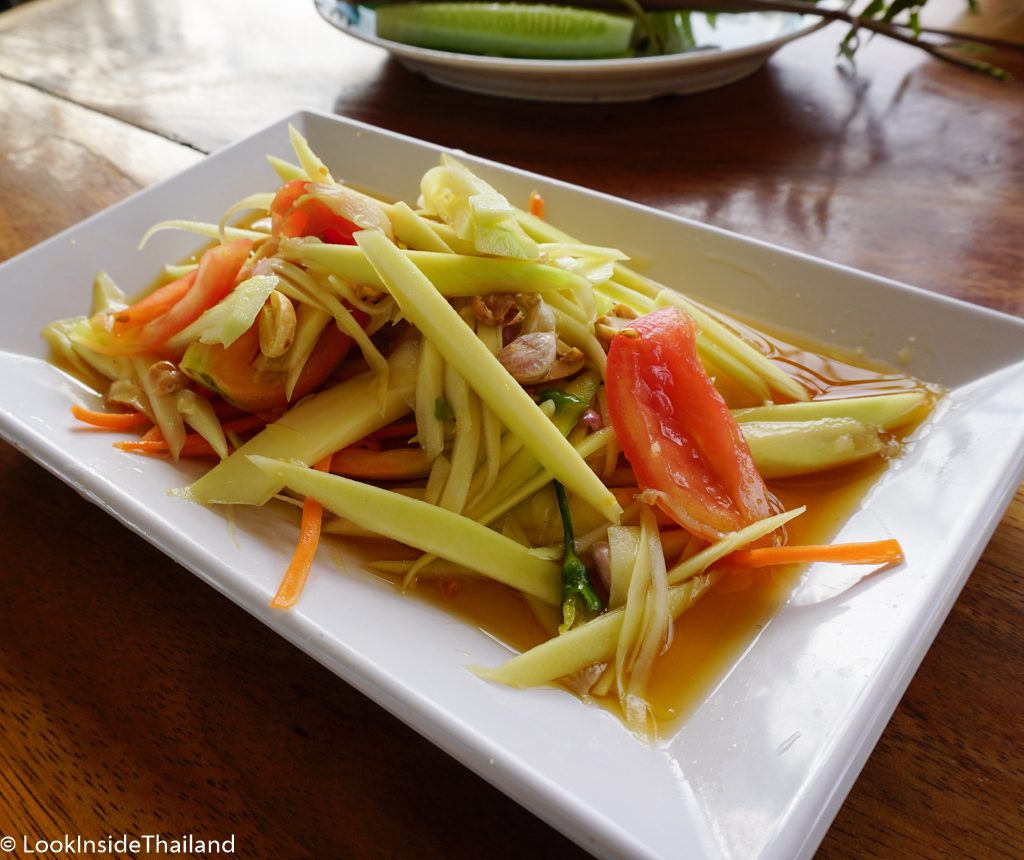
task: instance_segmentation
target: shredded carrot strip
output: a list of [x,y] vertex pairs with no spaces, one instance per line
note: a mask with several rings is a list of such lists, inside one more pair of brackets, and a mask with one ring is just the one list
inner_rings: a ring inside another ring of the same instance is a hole
[[383,450],[366,449],[355,445],[336,452],[332,464],[331,471],[339,475],[366,480],[408,480],[425,477],[429,474],[431,465],[424,451],[419,448],[398,448]]
[[[299,541],[294,554],[270,606],[276,608],[289,608],[295,605],[304,587],[320,539],[323,511],[321,503],[307,496],[303,504]],[[330,472],[332,455],[329,455],[314,465],[318,471]]]
[[[155,455],[166,453],[169,447],[159,428],[155,425],[139,439],[114,443],[115,447],[128,452]],[[216,456],[216,453],[204,437],[197,433],[190,433],[185,438],[179,457],[195,457]],[[242,433],[265,426],[266,422],[259,415],[248,415],[222,425],[225,432]]]
[[71,408],[72,415],[80,421],[93,426],[111,430],[125,430],[134,429],[153,422],[143,413],[139,412],[119,413],[111,413],[86,409],[74,403]]
[[538,218],[543,219],[545,214],[545,203],[543,197],[536,191],[531,191],[529,198],[529,213]]
[[[159,455],[168,453],[169,445],[163,438],[155,439],[143,439],[124,441],[114,443],[114,447],[127,452],[151,455]],[[188,434],[179,453],[179,457],[195,457],[216,456],[216,452],[205,439],[197,434]]]
[[738,551],[728,556],[727,560],[739,566],[751,568],[794,563],[829,562],[844,564],[897,564],[905,559],[898,540],[890,539],[872,542],[819,545],[767,547]]

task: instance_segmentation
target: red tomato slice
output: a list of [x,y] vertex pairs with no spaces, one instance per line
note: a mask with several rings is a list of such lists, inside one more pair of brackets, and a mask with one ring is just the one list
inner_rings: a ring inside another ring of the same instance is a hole
[[[131,307],[143,306],[146,311],[133,320],[130,314],[127,322],[119,324],[115,315],[115,323],[110,333],[112,337],[99,339],[95,346],[98,351],[114,355],[131,355],[146,352],[158,352],[166,340],[196,320],[205,311],[221,301],[234,288],[238,275],[252,248],[252,242],[243,238],[207,249],[203,254],[194,276],[190,275],[153,293],[154,302],[146,306],[147,298]],[[156,309],[161,304],[154,299],[166,288],[161,300],[175,298],[161,314],[150,318],[148,312]]]
[[612,341],[607,364],[608,407],[612,425],[642,489],[656,491],[659,506],[680,525],[696,535],[712,541],[771,514],[769,494],[741,432],[720,394],[713,386],[697,356],[695,323],[680,308],[665,308],[642,317],[629,324],[635,336],[620,334]]
[[137,302],[118,312],[114,316],[113,331],[115,335],[121,330],[128,330],[146,323],[166,312],[175,304],[192,288],[197,276],[197,270],[193,270],[180,278],[160,287]]
[[307,195],[312,184],[302,180],[291,180],[280,187],[271,205],[272,228],[275,235],[291,238],[300,237],[316,237],[329,244],[355,244],[353,233],[361,229],[356,223],[337,213],[322,201]]
[[286,378],[283,372],[258,368],[254,361],[259,355],[259,324],[255,324],[228,348],[215,344],[192,343],[182,362],[182,370],[221,396],[228,403],[246,412],[257,413],[280,410],[319,388],[349,353],[353,340],[331,323],[325,328],[301,372],[290,401],[286,393]]
[[306,180],[297,179],[286,182],[278,189],[271,204],[270,209],[274,231],[276,234],[279,223],[292,207],[297,199],[306,193]]

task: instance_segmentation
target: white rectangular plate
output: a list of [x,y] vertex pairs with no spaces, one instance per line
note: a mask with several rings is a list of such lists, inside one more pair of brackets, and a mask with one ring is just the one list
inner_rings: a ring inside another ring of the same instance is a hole
[[503,647],[475,629],[356,570],[318,565],[298,610],[282,614],[266,608],[292,548],[295,527],[270,511],[237,510],[232,517],[170,497],[165,491],[189,482],[189,469],[113,450],[109,435],[75,428],[67,410],[73,401],[90,402],[83,388],[49,364],[39,330],[52,318],[85,312],[91,278],[102,268],[130,291],[148,283],[162,264],[195,250],[195,238],[163,233],[137,253],[140,231],[163,218],[216,219],[234,201],[276,185],[265,154],[288,158],[287,121],[295,123],[338,177],[395,198],[416,199],[420,174],[438,160],[438,147],[335,117],[302,112],[214,155],[183,173],[131,198],[0,266],[0,288],[17,303],[18,313],[0,316],[0,432],[13,444],[502,790],[597,855],[623,857],[800,858],[814,851],[973,567],[1024,472],[1024,322],[568,185],[466,156],[467,160],[516,201],[539,189],[558,225],[591,243],[618,246],[649,264],[650,275],[707,301],[892,362],[910,352],[909,373],[946,386],[951,393],[841,531],[840,540],[897,536],[907,552],[906,565],[825,600],[814,569],[673,739],[651,749],[635,741],[614,717],[555,689],[515,691],[482,682],[464,668],[468,663],[497,664],[507,656]]

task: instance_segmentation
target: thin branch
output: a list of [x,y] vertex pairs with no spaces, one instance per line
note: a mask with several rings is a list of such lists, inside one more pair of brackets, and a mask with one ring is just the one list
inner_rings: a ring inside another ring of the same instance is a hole
[[[817,16],[829,21],[837,21],[890,36],[892,30],[912,31],[910,25],[893,22],[886,22],[861,17],[843,9],[822,8],[804,0],[683,0],[641,0],[641,5],[648,10],[669,9],[676,10],[683,6],[690,7],[694,11],[736,12],[741,11],[776,11]],[[998,48],[1024,52],[1024,45],[1004,39],[959,31],[925,27],[921,27],[918,32],[922,35],[933,35],[940,36],[959,42],[968,42]],[[577,5],[616,7],[617,3],[598,0],[595,2],[584,2]]]
[[1008,77],[1005,71],[985,61],[955,55],[946,52],[953,46],[949,44],[937,45],[906,33],[899,29],[902,25],[895,26],[881,22],[868,19],[861,19],[851,16],[851,25],[857,29],[862,29],[885,36],[920,49],[934,58],[965,69],[986,74],[1001,79]]

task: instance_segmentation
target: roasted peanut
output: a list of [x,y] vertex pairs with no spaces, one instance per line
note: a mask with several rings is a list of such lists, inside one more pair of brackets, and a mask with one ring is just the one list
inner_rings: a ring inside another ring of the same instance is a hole
[[161,360],[150,365],[147,372],[149,384],[157,395],[168,395],[183,389],[188,386],[188,379],[178,368],[175,364],[167,360]]
[[291,346],[295,336],[297,322],[293,303],[282,293],[276,290],[271,292],[259,316],[259,340],[261,353],[268,358],[276,358],[285,354]]

